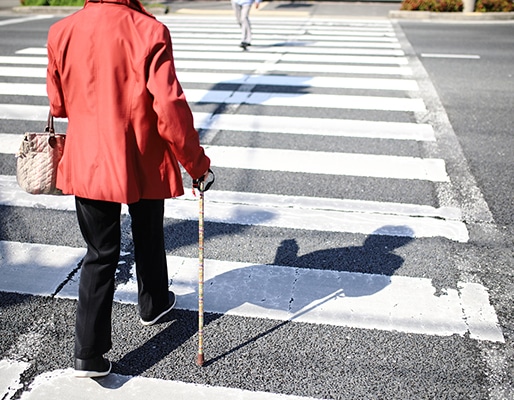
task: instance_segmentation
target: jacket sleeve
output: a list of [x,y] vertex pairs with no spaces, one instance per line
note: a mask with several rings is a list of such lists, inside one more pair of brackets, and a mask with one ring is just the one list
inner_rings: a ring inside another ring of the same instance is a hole
[[[47,78],[47,93],[51,112],[54,117],[66,118],[67,114],[64,102],[64,97],[62,89],[60,75],[56,66],[56,60],[49,42],[47,47],[48,55]],[[49,38],[50,40],[50,33]]]
[[168,144],[177,159],[193,179],[197,179],[207,171],[210,165],[210,161],[200,144],[198,132],[194,129],[193,117],[180,84],[177,79],[172,52],[171,38],[168,29],[162,24],[161,37],[155,45],[148,61],[147,88],[153,97],[153,107],[158,119],[158,132]]

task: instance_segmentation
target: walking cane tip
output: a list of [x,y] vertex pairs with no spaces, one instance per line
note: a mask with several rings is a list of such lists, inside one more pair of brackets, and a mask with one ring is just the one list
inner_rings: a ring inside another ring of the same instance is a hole
[[204,355],[202,354],[198,354],[197,357],[197,365],[199,366],[203,366],[204,364]]

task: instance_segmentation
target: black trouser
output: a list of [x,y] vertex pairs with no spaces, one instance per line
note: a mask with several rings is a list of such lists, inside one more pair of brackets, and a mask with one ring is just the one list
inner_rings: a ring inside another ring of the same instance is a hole
[[[87,199],[76,197],[76,208],[79,225],[87,247],[87,252],[82,264],[79,287],[79,296],[76,319],[75,358],[86,359],[105,354],[112,347],[111,334],[111,320],[112,306],[115,284],[115,274],[119,259],[121,234],[120,221],[121,204]],[[138,286],[138,300],[140,315],[143,319],[151,319],[168,305],[168,278],[164,245],[163,219],[164,213],[164,200],[141,200],[128,206],[131,218]]]

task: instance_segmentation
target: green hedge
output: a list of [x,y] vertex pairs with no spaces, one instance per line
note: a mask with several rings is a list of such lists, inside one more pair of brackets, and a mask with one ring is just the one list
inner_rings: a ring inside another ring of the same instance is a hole
[[477,0],[475,6],[475,11],[480,12],[510,12],[514,10],[514,2],[511,0]]
[[463,9],[463,4],[462,0],[403,0],[401,6],[401,10],[416,11],[422,11],[445,12],[461,12]]
[[[403,0],[401,6],[401,10],[421,11],[444,12],[462,12],[463,8],[463,0]],[[514,10],[513,0],[476,0],[475,11],[480,12],[509,12]]]

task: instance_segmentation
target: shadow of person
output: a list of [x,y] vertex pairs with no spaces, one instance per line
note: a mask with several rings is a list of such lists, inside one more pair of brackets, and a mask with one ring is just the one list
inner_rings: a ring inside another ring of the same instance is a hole
[[403,264],[403,258],[394,253],[394,250],[411,242],[414,232],[408,226],[384,226],[377,230],[367,237],[362,246],[322,249],[298,257],[299,247],[295,239],[288,239],[283,241],[277,250],[273,265],[294,266],[300,268],[325,269],[338,271],[357,272],[370,274],[391,275]]
[[[321,250],[298,256],[300,249],[295,239],[284,240],[277,250],[274,265],[251,265],[234,268],[234,263],[210,260],[206,272],[204,302],[205,312],[209,314],[205,321],[206,325],[222,315],[227,314],[249,317],[276,319],[282,321],[274,327],[237,346],[233,349],[211,360],[206,360],[206,366],[287,324],[337,298],[370,296],[382,290],[391,283],[391,276],[403,265],[404,259],[393,252],[397,249],[412,241],[413,231],[407,227],[385,226],[376,231],[366,239],[362,246]],[[123,358],[120,363],[131,364],[131,373],[142,373],[172,351],[196,332],[191,323],[175,322],[151,339],[140,348]],[[178,312],[184,313],[188,310],[196,310],[198,298],[197,292],[196,271],[188,267],[187,274],[174,277],[173,282],[178,294],[177,304]],[[176,337],[177,343],[168,342],[165,349],[151,357],[145,354],[154,352],[155,343],[163,343],[162,337]],[[393,231],[404,236],[389,236]],[[176,335],[175,329],[181,328],[181,334]]]

